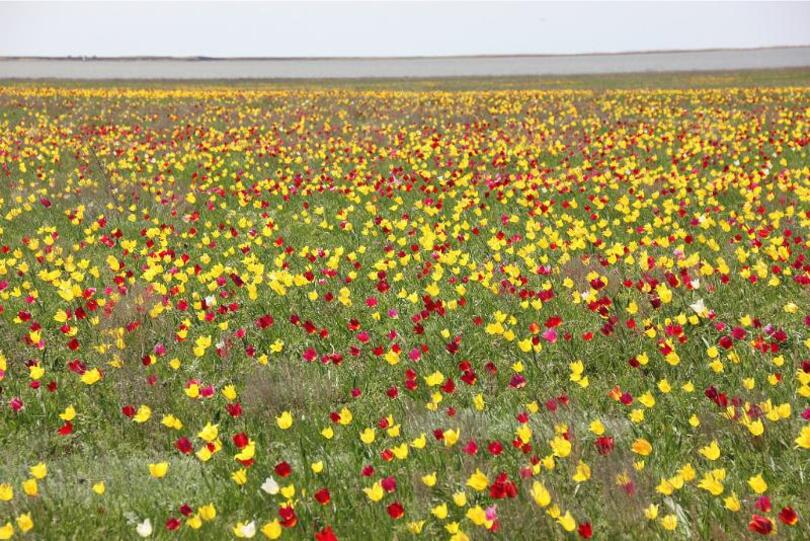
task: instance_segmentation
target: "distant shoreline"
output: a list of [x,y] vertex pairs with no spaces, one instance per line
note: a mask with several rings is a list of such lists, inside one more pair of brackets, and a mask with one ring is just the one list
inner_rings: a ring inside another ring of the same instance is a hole
[[66,57],[0,57],[0,79],[83,79],[94,80],[117,79],[317,79],[461,77],[616,74],[624,73],[715,71],[808,67],[810,63],[810,46],[791,46],[750,49],[713,49],[555,55],[504,55],[412,57],[258,58],[166,57]]
[[305,56],[299,57],[253,56],[243,56],[223,57],[199,55],[189,56],[156,55],[112,56],[78,55],[62,56],[36,55],[22,55],[0,56],[0,60],[46,60],[121,61],[171,60],[184,61],[273,61],[380,60],[459,59],[506,58],[544,58],[590,56],[617,56],[643,54],[663,54],[684,53],[765,51],[777,49],[810,49],[810,43],[803,45],[795,45],[742,48],[717,48],[650,50],[618,51],[608,52],[562,53],[551,54],[547,53],[485,54],[447,55],[364,56]]

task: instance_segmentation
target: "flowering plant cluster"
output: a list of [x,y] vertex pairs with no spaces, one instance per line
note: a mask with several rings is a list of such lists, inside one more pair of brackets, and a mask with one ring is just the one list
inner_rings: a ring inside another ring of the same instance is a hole
[[804,88],[580,91],[409,91],[272,87],[224,89],[188,85],[180,88],[7,86],[0,94],[0,540],[53,538],[268,539],[741,539],[772,535],[789,540],[810,538],[810,91]]

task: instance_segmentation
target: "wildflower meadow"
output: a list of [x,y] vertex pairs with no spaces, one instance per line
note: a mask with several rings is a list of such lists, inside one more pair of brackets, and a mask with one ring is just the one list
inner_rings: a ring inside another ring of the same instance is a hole
[[348,84],[12,84],[0,86],[0,539],[430,539],[469,540],[810,538],[810,87],[789,83],[752,86],[707,77],[702,84],[589,89],[586,82],[541,89],[523,81],[492,87],[470,83]]

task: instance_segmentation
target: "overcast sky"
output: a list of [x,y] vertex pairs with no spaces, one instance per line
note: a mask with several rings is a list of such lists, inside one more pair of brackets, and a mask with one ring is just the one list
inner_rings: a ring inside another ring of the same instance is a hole
[[0,4],[0,56],[160,56],[269,57],[490,55],[503,54],[560,54],[654,50],[757,47],[787,45],[810,45],[810,3],[677,2],[651,3],[400,2],[218,2],[99,2],[4,2]]

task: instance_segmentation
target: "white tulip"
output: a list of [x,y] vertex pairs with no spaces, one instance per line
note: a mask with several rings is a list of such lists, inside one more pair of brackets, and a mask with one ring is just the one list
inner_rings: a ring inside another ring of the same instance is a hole
[[278,494],[280,489],[279,485],[272,477],[268,477],[261,486],[261,489],[268,494],[273,495]]
[[256,532],[256,528],[255,521],[252,521],[248,523],[241,526],[240,531],[242,537],[247,538],[253,538]]
[[152,525],[150,519],[147,518],[136,526],[136,531],[140,537],[144,538],[148,537],[152,534],[153,530]]
[[703,299],[699,299],[699,300],[689,305],[690,307],[697,315],[702,316],[707,312],[706,306],[705,305]]

